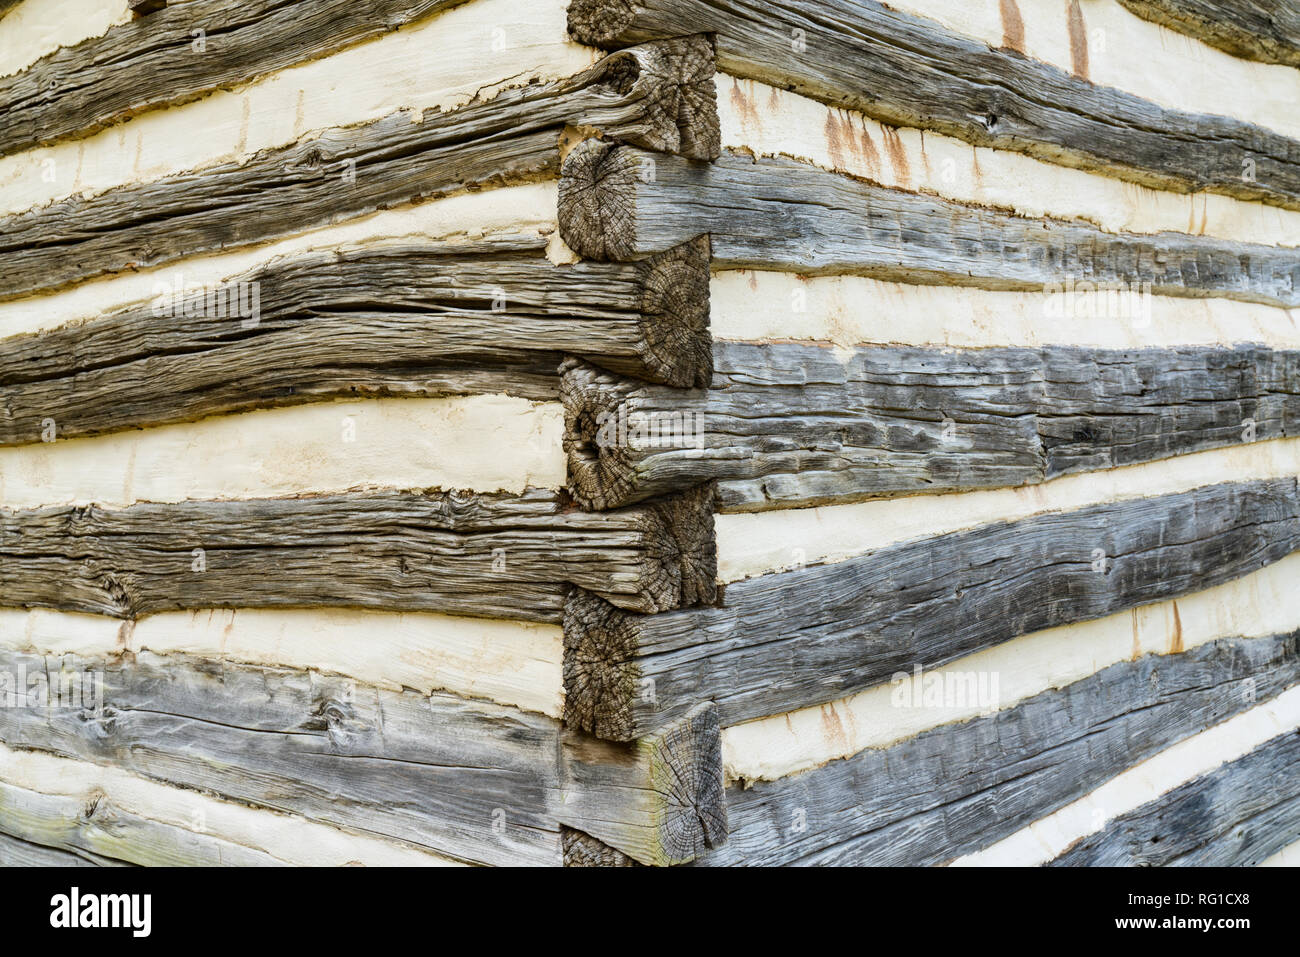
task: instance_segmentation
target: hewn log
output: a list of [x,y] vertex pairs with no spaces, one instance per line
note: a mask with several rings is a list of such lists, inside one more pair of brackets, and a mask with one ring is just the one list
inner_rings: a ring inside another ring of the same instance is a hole
[[714,599],[716,563],[711,490],[702,489],[633,509],[601,513],[576,511],[563,494],[533,489],[521,495],[382,491],[297,498],[143,504],[117,509],[83,506],[0,512],[0,593],[10,607],[47,607],[130,618],[175,608],[351,606],[558,622],[565,592],[573,584],[593,591],[626,608],[648,613]]
[[561,141],[568,127],[580,127],[654,150],[680,151],[702,160],[716,156],[719,143],[711,48],[704,38],[680,38],[621,51],[571,79],[508,90],[491,99],[446,112],[428,110],[418,119],[402,112],[361,126],[327,130],[314,139],[257,153],[250,159],[117,188],[89,198],[74,197],[0,220],[0,252],[7,264],[0,282],[0,297],[20,296],[120,270],[152,266],[182,257],[269,239],[376,210],[479,188],[555,177],[560,169]]
[[0,445],[37,442],[49,418],[66,438],[247,410],[363,394],[415,396],[471,392],[503,392],[543,401],[559,397],[558,369],[565,354],[579,354],[608,368],[670,385],[706,385],[712,365],[708,320],[709,271],[706,239],[631,265],[581,263],[556,267],[544,255],[545,239],[520,237],[481,243],[391,247],[347,253],[312,253],[242,275],[222,285],[73,325],[0,340]]
[[636,860],[592,837],[570,827],[561,827],[564,867],[634,867],[641,866]]
[[1270,638],[1227,639],[1175,655],[1147,657],[1115,665],[1064,688],[1047,691],[1008,709],[958,724],[947,724],[885,749],[870,749],[799,775],[727,790],[729,844],[700,862],[711,865],[937,865],[989,845],[1095,789],[1106,780],[1215,723],[1280,693],[1300,679],[1300,651],[1295,634]]
[[148,778],[366,833],[404,840],[460,860],[491,864],[561,864],[561,824],[592,834],[645,864],[681,862],[726,840],[717,716],[704,709],[634,745],[614,745],[573,735],[550,718],[452,695],[384,691],[317,673],[219,663],[183,656],[128,655],[109,659],[49,658],[0,648],[0,675],[45,677],[52,687],[70,671],[98,677],[102,708],[63,699],[33,706],[29,699],[0,709],[0,737],[10,746],[114,765]]
[[983,42],[958,35],[929,20],[867,0],[575,0],[569,6],[569,30],[581,41],[612,48],[657,37],[702,32],[715,33],[720,71],[755,79],[842,107],[855,109],[891,124],[935,130],[979,145],[1019,151],[1048,161],[1103,173],[1160,188],[1184,191],[1206,189],[1245,199],[1300,209],[1300,142],[1236,119],[1166,109],[1132,94],[1097,85],[1009,49],[991,49]]
[[1137,15],[1194,38],[1238,57],[1256,61],[1300,67],[1300,10],[1292,0],[1118,0],[1122,5]]
[[[577,738],[569,740],[571,777],[564,815],[588,834],[646,864],[665,866],[687,863],[726,842],[727,832],[718,713],[712,705],[704,701],[671,724],[628,745]],[[628,813],[629,799],[634,809]]]
[[[466,0],[369,0],[364,5],[348,0],[301,0],[287,5],[280,0],[189,0],[167,8],[165,0],[131,0],[130,7],[138,19],[110,27],[107,33],[52,52],[23,71],[0,80],[0,108],[7,119],[0,133],[0,153],[11,153],[71,136],[88,134],[150,108],[183,103],[220,88],[238,85],[297,63],[305,62],[462,4]],[[203,30],[203,50],[196,49],[194,30]]]
[[[122,862],[100,859],[22,840],[0,832],[0,867],[70,867],[125,866]],[[0,18],[4,15],[3,3],[0,1]]]
[[714,344],[714,378],[709,391],[663,388],[620,377],[575,359],[565,362],[562,384],[570,490],[582,506],[601,510],[717,479],[722,509],[733,511],[840,503],[896,494],[941,492],[1038,483],[1062,474],[1123,466],[1207,449],[1300,434],[1300,353],[1254,346],[1119,350],[1072,347],[996,348],[956,352],[939,347],[865,347],[851,353],[809,345],[719,342]]
[[560,227],[566,243],[586,258],[623,261],[658,252],[705,233],[711,236],[715,268],[779,268],[804,274],[860,274],[893,281],[1013,290],[1040,290],[1070,281],[1125,285],[1159,295],[1226,298],[1284,306],[1300,306],[1300,260],[1291,249],[1177,233],[1141,234],[1107,232],[1086,223],[1023,217],[1008,212],[880,186],[789,159],[753,157],[729,150],[715,163],[700,163],[598,140],[581,143],[565,160],[560,189]]
[[114,807],[110,798],[100,793],[87,800],[83,796],[55,795],[33,792],[0,780],[0,829],[16,838],[67,852],[91,862],[110,861],[151,866],[271,866],[283,863],[267,853],[202,832],[157,821]]
[[1054,866],[1253,866],[1300,838],[1300,732],[1290,730],[1244,756],[1191,781],[1107,823],[1101,830],[1084,838],[1049,863]]
[[565,609],[565,721],[602,737],[628,741],[684,713],[703,700],[716,701],[724,726],[834,700],[920,666],[930,668],[1028,633],[1108,615],[1121,610],[1198,591],[1238,578],[1300,549],[1300,505],[1294,478],[1206,486],[1191,492],[1122,501],[977,528],[896,545],[844,561],[761,576],[725,586],[720,606],[649,616],[627,615],[594,595],[572,594]]

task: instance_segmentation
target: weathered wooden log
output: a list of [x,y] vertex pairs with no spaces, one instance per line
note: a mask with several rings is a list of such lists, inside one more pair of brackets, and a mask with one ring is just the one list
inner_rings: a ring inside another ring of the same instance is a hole
[[[373,0],[363,6],[348,0],[300,0],[288,6],[278,0],[191,0],[166,8],[166,0],[131,0],[130,8],[136,16],[150,15],[111,27],[106,33],[55,51],[18,73],[0,80],[0,108],[7,119],[0,133],[0,153],[11,153],[74,135],[85,135],[147,109],[189,101],[218,88],[234,86],[297,63],[305,62],[459,5],[466,0]],[[197,49],[195,30],[202,30],[202,49]]]
[[152,866],[272,866],[282,863],[263,851],[191,829],[149,819],[114,806],[108,797],[98,794],[88,801],[83,796],[53,795],[29,791],[0,780],[0,828],[12,838],[67,853],[88,863],[115,862]]
[[592,837],[570,827],[562,827],[561,832],[564,867],[634,867],[641,866],[636,860]]
[[0,649],[0,674],[20,677],[43,676],[52,689],[62,673],[87,673],[99,682],[102,708],[69,704],[66,698],[31,707],[30,700],[0,709],[0,737],[10,746],[114,765],[149,778],[351,829],[404,840],[460,860],[492,864],[562,863],[560,825],[590,834],[646,864],[681,862],[726,840],[718,719],[707,707],[633,745],[613,745],[568,733],[551,718],[443,694],[380,691],[336,676],[147,654],[108,659],[50,658]]
[[930,668],[1028,633],[1100,617],[1132,607],[1204,590],[1271,564],[1300,549],[1300,509],[1295,478],[1207,486],[1191,492],[1127,500],[903,543],[844,561],[760,576],[725,586],[720,606],[648,616],[627,615],[600,598],[575,591],[565,607],[565,722],[616,741],[633,739],[708,700],[716,701],[724,726],[834,700],[920,666]]
[[558,398],[560,365],[566,353],[577,353],[608,368],[670,385],[707,385],[713,364],[708,326],[709,269],[706,239],[631,265],[581,263],[556,267],[544,256],[545,239],[520,237],[493,242],[391,247],[347,253],[311,253],[252,272],[222,284],[74,325],[0,339],[0,445],[37,442],[50,418],[64,438],[358,394],[420,396],[461,392],[504,392],[544,401]]
[[570,491],[584,507],[601,510],[717,479],[722,509],[733,511],[840,503],[890,495],[1033,484],[1063,474],[1128,465],[1207,449],[1300,434],[1300,353],[1254,346],[1116,350],[1071,347],[1005,348],[953,351],[938,347],[866,347],[851,353],[810,345],[718,342],[713,345],[715,375],[710,390],[684,390],[645,385],[573,359],[565,362],[562,385]]
[[1300,11],[1291,0],[1118,0],[1122,5],[1137,15],[1194,38],[1238,57],[1256,61],[1300,67]]
[[715,268],[783,269],[804,274],[860,274],[893,281],[1013,290],[1041,290],[1069,280],[1123,285],[1158,295],[1226,298],[1284,306],[1300,305],[1300,260],[1291,249],[1176,233],[1142,234],[1107,232],[1085,223],[1023,217],[1008,212],[880,186],[789,159],[753,157],[728,150],[716,163],[701,163],[591,139],[576,147],[565,160],[560,189],[560,227],[566,243],[586,258],[623,261],[659,252],[707,232],[711,237]]
[[283,499],[140,504],[120,509],[81,506],[0,512],[0,593],[10,607],[47,607],[131,618],[165,610],[189,608],[343,606],[426,611],[524,620],[559,621],[566,590],[572,585],[592,590],[624,608],[651,612],[714,599],[716,570],[712,489],[700,488],[685,495],[615,512],[589,513],[575,510],[563,494],[533,489],[521,495],[382,491]]
[[1049,863],[1055,866],[1254,866],[1300,837],[1300,732],[1291,730],[1238,759],[1194,779],[1132,811],[1108,822],[1100,831],[1087,836]]
[[1099,86],[1009,49],[991,49],[979,40],[962,37],[929,20],[867,0],[575,0],[569,7],[569,30],[580,41],[611,48],[658,37],[703,32],[715,34],[720,71],[755,79],[839,106],[855,109],[891,124],[935,130],[979,145],[1019,151],[1048,161],[1111,175],[1158,188],[1186,191],[1206,189],[1245,199],[1300,209],[1300,142],[1232,118],[1173,111],[1123,91]]
[[[81,854],[27,841],[0,832],[0,867],[70,867],[125,866],[122,862]],[[0,18],[4,15],[3,3],[0,1]]]
[[384,208],[479,188],[555,177],[560,169],[561,141],[567,128],[577,126],[654,150],[677,151],[703,160],[716,156],[720,143],[714,94],[712,49],[704,38],[675,39],[618,52],[571,79],[508,90],[491,99],[446,112],[427,110],[417,122],[406,112],[359,126],[329,130],[310,140],[258,153],[250,159],[117,188],[89,198],[74,197],[0,220],[0,252],[7,264],[0,282],[0,297],[18,296],[125,269],[148,267],[182,257],[264,240]]
[[1011,708],[958,724],[944,725],[888,748],[869,750],[792,777],[727,789],[729,832],[728,845],[699,862],[710,865],[934,865],[985,847],[1095,789],[1111,777],[1215,723],[1280,693],[1300,678],[1300,651],[1295,634],[1270,638],[1228,639],[1175,655],[1147,657],[1115,665],[1064,688],[1046,691]]

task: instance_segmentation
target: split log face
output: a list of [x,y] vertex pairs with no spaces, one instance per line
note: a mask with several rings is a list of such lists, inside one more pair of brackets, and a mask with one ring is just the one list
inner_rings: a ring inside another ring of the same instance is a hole
[[[1204,189],[1300,210],[1300,142],[1232,118],[1174,111],[1120,90],[1099,86],[1009,49],[992,50],[985,43],[958,35],[930,21],[869,0],[576,0],[569,7],[570,32],[581,41],[610,49],[667,35],[715,33],[720,70],[771,84],[838,106],[858,110],[892,125],[934,130],[978,145],[1018,151],[1047,161],[1106,174],[1156,188],[1186,192]],[[1253,175],[1243,175],[1243,159],[1253,162]]]
[[0,251],[9,266],[0,280],[0,297],[18,297],[129,268],[149,267],[199,253],[250,244],[386,208],[482,188],[554,178],[561,168],[561,142],[574,127],[652,149],[681,148],[703,160],[716,156],[720,140],[711,69],[712,49],[703,37],[681,37],[615,53],[575,78],[505,91],[492,99],[446,112],[427,110],[418,124],[402,113],[356,127],[328,130],[311,140],[260,152],[248,160],[114,189],[89,198],[74,197],[0,220]]

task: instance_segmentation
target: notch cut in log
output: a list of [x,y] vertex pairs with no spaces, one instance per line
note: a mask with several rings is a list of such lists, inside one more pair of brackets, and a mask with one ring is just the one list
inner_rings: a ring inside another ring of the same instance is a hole
[[600,841],[578,830],[565,826],[561,830],[563,860],[566,867],[634,867],[641,866],[635,859]]
[[[560,825],[573,827],[646,864],[684,863],[726,841],[720,735],[716,714],[706,706],[630,745],[614,745],[567,732],[553,719],[501,705],[444,694],[377,689],[337,675],[142,651],[108,658],[39,655],[0,647],[0,737],[10,746],[114,767],[170,784],[356,831],[402,840],[462,861],[499,865],[562,864]],[[48,690],[43,703],[31,704],[32,678],[40,676]]]
[[140,504],[119,509],[79,506],[0,512],[0,592],[11,607],[45,607],[130,618],[178,608],[361,607],[559,622],[564,595],[572,584],[589,589],[630,610],[651,613],[715,598],[716,570],[712,490],[704,487],[680,496],[617,512],[589,513],[575,510],[564,494],[534,489],[520,495],[449,492],[360,492],[299,498]]
[[1118,0],[1130,12],[1219,49],[1239,58],[1300,68],[1300,11],[1291,0]]
[[1027,217],[1000,210],[884,187],[790,159],[760,158],[729,150],[715,163],[701,163],[592,139],[575,148],[564,161],[559,198],[559,225],[567,245],[586,258],[624,261],[659,252],[701,234],[710,234],[715,269],[777,269],[803,274],[855,274],[904,283],[972,286],[984,289],[1046,291],[1069,280],[1121,285],[1152,295],[1225,298],[1285,307],[1300,306],[1300,260],[1292,249],[1177,233],[1111,233],[1082,222]]
[[0,339],[0,445],[40,442],[45,422],[55,420],[61,439],[197,419],[206,416],[360,395],[432,396],[451,393],[502,392],[542,401],[559,398],[558,369],[566,353],[577,353],[607,368],[674,386],[707,385],[712,370],[707,239],[697,241],[633,264],[580,263],[556,267],[546,257],[544,236],[308,254],[272,264],[210,288],[58,328]]
[[[700,861],[705,865],[934,866],[982,849],[1091,792],[1106,781],[1208,727],[1278,695],[1300,680],[1296,633],[1270,637],[1225,639],[1176,654],[1152,655],[1119,663],[1062,688],[1048,690],[1008,708],[963,722],[941,726],[886,748],[871,748],[796,775],[727,789],[730,834],[727,846]],[[796,819],[807,825],[797,831],[788,825]]]
[[0,298],[17,297],[128,269],[140,269],[207,252],[225,250],[311,229],[379,210],[483,188],[551,179],[560,173],[562,144],[576,127],[653,150],[680,149],[701,160],[716,156],[719,141],[710,44],[702,37],[683,37],[620,51],[568,80],[509,89],[491,99],[445,112],[426,110],[418,123],[406,112],[361,125],[327,130],[310,140],[258,152],[252,158],[112,189],[88,198],[76,196],[0,220],[0,254],[7,266],[0,278]]
[[633,739],[709,699],[716,702],[724,726],[832,701],[921,667],[928,669],[1024,635],[1194,593],[1239,578],[1300,550],[1300,507],[1294,478],[1210,485],[1190,492],[1124,500],[896,544],[842,561],[760,576],[726,585],[719,605],[649,616],[629,615],[596,596],[574,591],[565,605],[565,722],[599,736],[619,740]]
[[1205,190],[1300,210],[1300,141],[1234,118],[1168,109],[1130,93],[1101,86],[1009,49],[994,49],[924,18],[869,0],[574,0],[569,7],[569,30],[580,41],[610,49],[661,36],[706,32],[715,35],[720,71],[760,81],[840,107],[857,110],[890,125],[933,130],[977,145],[1017,151],[1050,162],[1108,175],[1159,189],[1187,192]]
[[715,375],[709,391],[663,388],[618,376],[573,358],[565,362],[561,392],[566,418],[565,444],[571,494],[587,509],[614,507],[715,480],[724,512],[845,503],[886,496],[1037,484],[1060,475],[1124,466],[1210,449],[1300,434],[1300,352],[1255,346],[1112,350],[1065,346],[954,351],[943,347],[869,346],[849,352],[814,345],[717,342],[713,346]]

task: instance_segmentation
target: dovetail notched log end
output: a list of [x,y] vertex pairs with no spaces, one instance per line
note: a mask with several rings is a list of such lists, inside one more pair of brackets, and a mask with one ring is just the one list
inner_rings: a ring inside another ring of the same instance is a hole
[[657,842],[655,862],[669,865],[687,863],[700,857],[706,850],[720,847],[726,843],[728,831],[718,709],[710,701],[697,706],[683,718],[661,730],[638,740],[637,746],[649,766],[651,791],[659,797],[654,811]]
[[[717,159],[721,151],[721,136],[715,80],[716,58],[712,42],[703,35],[658,40],[610,54],[594,66],[589,76],[596,84],[614,90],[621,103],[634,102],[638,105],[635,121],[621,121],[610,131],[621,141],[644,148],[707,161]],[[594,116],[596,127],[604,127]]]
[[641,682],[636,657],[638,639],[637,616],[621,610],[596,596],[575,588],[567,598],[563,618],[564,643],[563,678],[565,695],[564,720],[566,725],[607,740],[628,741],[636,737],[638,731],[633,706]]
[[561,831],[563,861],[564,867],[639,867],[643,866],[633,858],[587,834],[563,825]]
[[643,275],[640,334],[641,359],[661,383],[678,387],[707,388],[713,375],[713,354],[710,327],[710,244],[707,237],[701,237],[638,263]]
[[588,138],[573,149],[563,163],[558,192],[558,219],[562,238],[573,251],[584,258],[599,261],[629,261],[637,258],[637,184],[653,178],[649,156],[638,151],[621,148],[614,142]]
[[686,607],[711,604],[716,600],[717,552],[714,517],[717,505],[717,487],[710,483],[679,494],[645,502],[639,507],[646,518],[643,534],[646,558],[639,590],[642,600],[636,611],[650,614]]
[[579,42],[594,46],[612,48],[626,42],[625,35],[634,24],[642,5],[642,0],[571,0],[568,11],[568,29],[571,36]]

